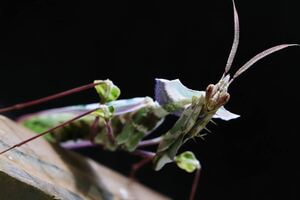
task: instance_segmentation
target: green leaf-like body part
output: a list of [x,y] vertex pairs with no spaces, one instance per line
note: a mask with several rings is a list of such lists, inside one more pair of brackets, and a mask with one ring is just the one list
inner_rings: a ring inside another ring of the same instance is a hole
[[144,136],[145,134],[143,132],[139,132],[137,131],[133,133],[132,133],[130,138],[127,140],[126,144],[125,144],[128,151],[130,152],[134,151],[137,147],[139,143]]
[[196,170],[201,168],[200,162],[198,161],[193,152],[189,151],[186,151],[175,157],[175,161],[178,167],[190,173],[194,172]]
[[[65,113],[64,114],[52,116],[48,117],[49,116],[33,116],[28,119],[24,120],[22,123],[24,126],[33,131],[36,133],[41,133],[48,130],[49,129],[62,123],[74,117],[74,115],[73,114]],[[43,136],[47,141],[52,142],[56,142],[56,140],[50,133]]]
[[101,105],[99,107],[99,109],[98,109],[94,112],[92,114],[101,118],[102,118],[107,121],[112,118],[115,110],[113,106]]
[[117,144],[120,145],[126,143],[129,139],[131,135],[131,134],[135,132],[135,128],[129,123],[127,123],[124,127],[121,133],[117,135],[116,140]]
[[100,103],[103,104],[112,101],[117,100],[120,95],[120,89],[115,85],[114,85],[112,81],[108,80],[103,81],[101,80],[95,80],[94,83],[98,83],[95,87],[96,90],[100,98]]
[[182,145],[183,143],[183,135],[181,135],[173,141],[172,145],[169,146],[165,151],[156,153],[156,154],[153,161],[154,163],[154,167],[156,171],[160,170],[161,169],[167,164],[174,161],[174,158],[177,152]]
[[121,133],[117,135],[116,139],[116,143],[119,145],[125,145],[122,147],[129,151],[134,151],[137,147],[139,143],[143,138],[145,135],[143,132],[139,131],[130,123],[126,124]]
[[111,141],[107,133],[106,129],[103,129],[100,133],[99,132],[95,138],[95,141],[93,141],[97,144],[101,144],[102,145],[104,149],[111,151],[115,151],[118,147],[117,144]]

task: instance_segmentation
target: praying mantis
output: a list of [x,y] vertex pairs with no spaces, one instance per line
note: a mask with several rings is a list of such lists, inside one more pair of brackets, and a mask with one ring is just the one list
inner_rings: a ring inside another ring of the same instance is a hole
[[[296,44],[283,44],[268,49],[256,55],[237,70],[235,74],[231,77],[229,73],[239,44],[239,18],[234,1],[232,1],[234,17],[234,39],[224,71],[218,83],[208,85],[204,91],[193,90],[186,87],[178,80],[156,79],[155,94],[155,99],[148,97],[142,97],[118,100],[120,89],[109,80],[97,81],[93,83],[37,100],[19,104],[6,108],[0,109],[0,113],[21,109],[95,87],[100,99],[99,103],[47,110],[21,117],[18,121],[39,134],[0,152],[2,154],[44,135],[51,142],[62,143],[64,147],[73,148],[84,146],[99,145],[105,149],[111,151],[121,150],[138,155],[143,158],[140,162],[134,165],[134,171],[151,161],[155,170],[161,170],[167,163],[175,163],[180,168],[190,173],[195,172],[195,177],[189,199],[194,200],[201,169],[200,163],[192,151],[178,153],[183,145],[189,140],[204,136],[203,131],[208,123],[214,118],[228,121],[239,117],[239,115],[230,112],[223,107],[231,99],[227,89],[233,81],[259,60],[275,52],[293,46],[300,46]],[[150,139],[144,139],[150,134],[161,124],[166,116],[171,114],[178,115],[178,119],[170,130],[156,138]],[[156,153],[142,150],[141,148],[150,145],[158,145]]]

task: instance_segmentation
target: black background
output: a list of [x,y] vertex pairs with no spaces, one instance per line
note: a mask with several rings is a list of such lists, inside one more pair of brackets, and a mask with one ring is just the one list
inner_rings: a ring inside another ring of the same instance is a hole
[[[122,98],[129,98],[139,96],[153,96],[154,78],[158,77],[169,79],[179,78],[188,87],[202,91],[210,83],[216,83],[222,74],[233,38],[233,24],[232,3],[228,0],[192,1],[75,1],[47,1],[43,0],[27,1],[10,1],[0,2],[0,92],[0,105],[4,106],[40,97],[88,83],[96,79],[110,79],[122,89]],[[233,112],[241,114],[242,118],[228,122],[217,121],[218,126],[209,125],[212,132],[205,141],[189,142],[185,148],[193,150],[201,161],[203,169],[196,199],[274,199],[275,197],[283,199],[299,199],[299,148],[298,139],[299,87],[300,48],[294,47],[279,52],[264,59],[236,80],[229,90],[232,98],[226,107]],[[257,53],[269,47],[283,43],[300,43],[299,8],[295,1],[287,0],[267,1],[254,0],[235,2],[240,16],[241,32],[240,46],[232,70],[234,71]],[[176,199],[187,199],[193,177],[170,165],[157,173],[149,166],[140,171],[138,175],[140,181],[159,191]],[[82,152],[128,175],[131,163],[136,159],[124,153],[105,153],[96,149],[84,149]],[[98,101],[93,90],[31,109],[7,114],[12,117],[28,112],[49,108]],[[176,117],[169,117],[166,123],[159,131],[163,132],[170,128]]]

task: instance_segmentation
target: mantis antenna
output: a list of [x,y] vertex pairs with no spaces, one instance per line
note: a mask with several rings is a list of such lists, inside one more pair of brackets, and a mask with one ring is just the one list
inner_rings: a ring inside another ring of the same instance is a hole
[[261,59],[275,52],[288,47],[295,46],[300,46],[299,44],[283,44],[281,45],[275,46],[264,51],[258,54],[251,59],[242,66],[234,75],[231,81],[229,82],[231,82],[240,75],[253,65],[255,63]]
[[[223,75],[221,79],[224,79],[226,75],[229,71],[231,67],[236,54],[239,43],[240,33],[239,18],[234,1],[232,0],[233,5],[234,17],[234,38],[231,50],[225,67]],[[299,44],[281,44],[283,45],[278,45],[270,48],[258,54],[251,59],[247,62],[241,67],[240,67],[229,82],[228,85],[236,78],[239,76],[248,69],[254,64],[258,61],[267,56],[275,52],[288,47],[295,46],[300,46]]]
[[234,1],[231,2],[233,2],[234,18],[234,38],[231,50],[227,61],[225,69],[223,75],[223,77],[227,74],[231,67],[235,56],[236,54],[239,42],[240,32],[239,19],[238,15]]

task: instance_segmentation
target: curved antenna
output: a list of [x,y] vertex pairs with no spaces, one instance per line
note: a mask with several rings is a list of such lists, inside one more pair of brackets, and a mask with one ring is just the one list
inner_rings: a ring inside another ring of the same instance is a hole
[[276,46],[275,46],[264,51],[258,54],[251,59],[242,66],[234,75],[230,83],[236,78],[244,72],[249,68],[255,63],[261,59],[275,52],[288,47],[295,46],[300,46],[299,44],[284,44]]
[[232,0],[234,13],[234,38],[231,50],[227,61],[223,76],[223,78],[230,69],[232,65],[234,58],[236,54],[239,42],[240,29],[239,24],[239,19],[235,4],[234,0]]

